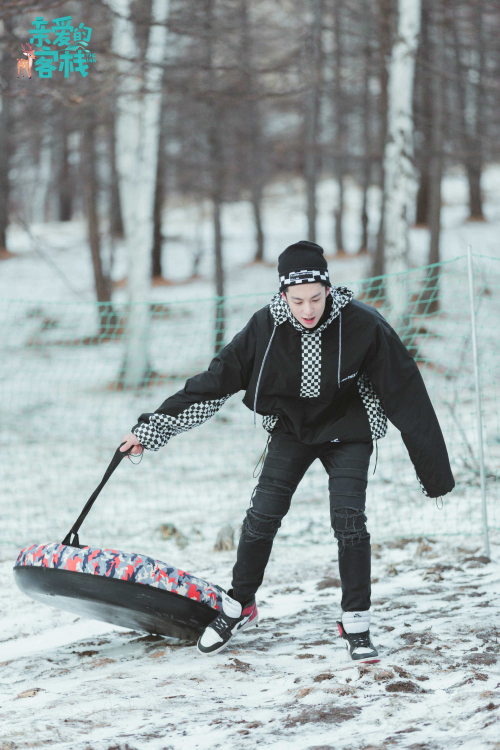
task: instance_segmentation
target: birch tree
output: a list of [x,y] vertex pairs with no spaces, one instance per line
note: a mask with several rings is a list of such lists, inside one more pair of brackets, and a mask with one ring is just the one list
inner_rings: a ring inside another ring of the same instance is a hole
[[364,38],[363,49],[363,83],[362,106],[362,124],[364,155],[362,167],[362,182],[361,232],[362,232],[360,247],[357,254],[364,255],[368,253],[368,191],[371,183],[372,167],[372,117],[370,87],[370,77],[373,63],[371,45],[371,37],[370,30],[373,23],[371,12],[371,6],[369,0],[363,0],[363,34]]
[[[377,106],[377,114],[380,125],[380,134],[377,140],[376,151],[382,154],[384,150],[387,137],[388,127],[388,71],[385,58],[390,55],[391,43],[391,0],[376,0],[376,10],[375,15],[378,46],[374,54],[380,87]],[[375,250],[371,271],[371,276],[380,277],[384,272],[384,205],[383,201],[385,177],[383,166],[380,170],[380,186],[382,194],[380,217]],[[371,283],[366,292],[369,298],[378,298],[383,286],[383,279]],[[383,154],[379,160],[383,163]]]
[[204,0],[203,17],[204,51],[204,66],[206,73],[207,109],[207,135],[210,181],[210,190],[213,213],[213,228],[216,296],[214,351],[216,355],[224,346],[225,319],[224,306],[224,285],[225,281],[223,257],[222,210],[224,198],[225,171],[221,127],[223,113],[217,97],[217,80],[214,45],[216,39],[215,0]]
[[153,213],[160,127],[162,65],[165,55],[167,36],[166,22],[169,14],[169,0],[153,0],[145,61],[144,77],[138,76],[133,23],[130,18],[131,0],[108,0],[114,13],[112,49],[117,56],[119,77],[117,101],[116,139],[117,163],[128,260],[128,294],[130,307],[127,325],[127,348],[120,378],[123,387],[138,387],[148,373],[148,344],[149,310],[147,304],[151,282],[151,249],[153,241]]
[[[388,103],[388,129],[384,154],[384,184],[383,201],[385,252],[385,273],[393,274],[406,270],[408,253],[408,212],[413,186],[413,112],[412,107],[415,58],[417,49],[421,14],[421,0],[398,0],[398,15],[397,32],[389,64]],[[406,294],[404,280],[400,277],[388,277],[386,289],[390,301],[394,322],[403,311],[406,303]]]

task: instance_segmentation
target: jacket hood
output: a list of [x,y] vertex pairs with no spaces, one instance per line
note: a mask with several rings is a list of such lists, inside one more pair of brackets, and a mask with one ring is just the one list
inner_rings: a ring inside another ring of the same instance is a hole
[[304,334],[312,333],[316,334],[326,329],[339,314],[340,310],[348,304],[354,296],[353,291],[343,286],[331,287],[329,298],[331,298],[331,309],[330,314],[325,322],[321,326],[310,331],[299,322],[292,313],[288,304],[282,297],[280,292],[276,293],[269,304],[269,308],[277,327],[288,320],[294,327],[294,328]]

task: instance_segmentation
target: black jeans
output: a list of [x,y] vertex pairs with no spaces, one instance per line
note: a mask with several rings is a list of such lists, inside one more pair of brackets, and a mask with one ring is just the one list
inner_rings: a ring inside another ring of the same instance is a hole
[[371,557],[370,536],[366,528],[365,504],[369,462],[374,443],[329,442],[313,446],[299,442],[296,437],[279,432],[272,434],[261,475],[252,495],[251,505],[244,520],[237,552],[237,560],[233,570],[233,597],[244,604],[253,598],[262,582],[274,539],[283,519],[290,507],[292,497],[299,483],[314,460],[318,457],[328,473],[331,523],[339,550],[339,571],[342,587],[342,611],[361,611],[370,609],[371,583]]

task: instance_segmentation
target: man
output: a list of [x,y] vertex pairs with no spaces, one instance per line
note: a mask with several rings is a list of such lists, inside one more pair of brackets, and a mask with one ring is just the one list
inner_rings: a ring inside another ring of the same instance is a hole
[[322,247],[306,240],[290,245],[278,258],[280,289],[269,304],[255,313],[242,331],[211,361],[209,369],[187,380],[184,388],[169,398],[153,414],[142,414],[121,450],[157,450],[173,436],[207,421],[236,391],[245,390],[244,405],[263,416],[263,427],[270,433],[267,456],[242,527],[231,587],[223,599],[223,610],[198,640],[198,651],[209,656],[225,648],[235,633],[258,623],[255,595],[262,582],[274,538],[289,507],[295,489],[314,459],[319,458],[329,476],[331,524],[338,543],[342,617],[337,625],[352,660],[375,661],[378,653],[370,638],[371,553],[370,536],[366,528],[365,504],[368,469],[374,441],[386,435],[388,417],[401,432],[423,493],[434,499],[451,491],[455,485],[442,432],[418,367],[392,327],[376,309],[353,298],[353,292],[345,287],[332,287]]

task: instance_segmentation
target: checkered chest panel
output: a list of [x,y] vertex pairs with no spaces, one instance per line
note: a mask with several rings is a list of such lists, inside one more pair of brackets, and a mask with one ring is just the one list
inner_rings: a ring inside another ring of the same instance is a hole
[[313,334],[304,334],[301,338],[302,362],[300,396],[312,398],[320,396],[321,376],[321,332],[317,332]]
[[149,423],[141,423],[132,430],[143,447],[149,450],[157,451],[163,446],[167,444],[171,437],[202,424],[215,414],[233,394],[228,394],[221,398],[194,403],[178,415],[174,417],[169,415],[155,413],[150,416]]

